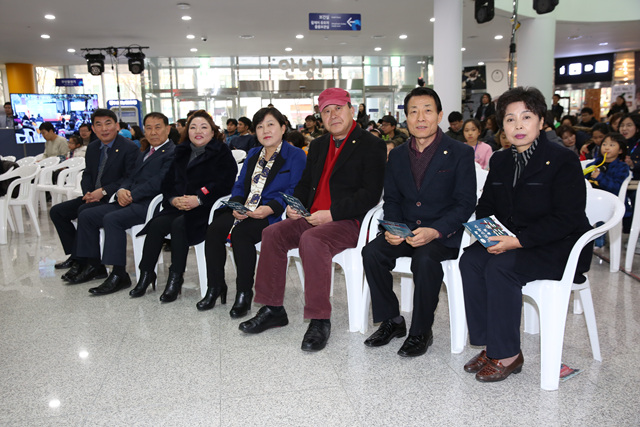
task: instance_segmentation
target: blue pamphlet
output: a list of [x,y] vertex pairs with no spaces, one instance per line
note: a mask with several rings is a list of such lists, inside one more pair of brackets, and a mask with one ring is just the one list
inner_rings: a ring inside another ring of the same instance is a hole
[[379,224],[388,231],[392,234],[403,238],[410,237],[414,237],[414,235],[407,225],[403,223],[401,223],[379,219]]
[[492,216],[462,224],[484,247],[491,247],[499,242],[487,239],[492,236],[515,236],[493,215]]

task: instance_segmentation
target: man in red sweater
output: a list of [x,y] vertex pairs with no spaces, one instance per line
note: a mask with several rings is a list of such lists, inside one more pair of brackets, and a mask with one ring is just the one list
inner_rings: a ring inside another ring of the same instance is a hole
[[319,105],[323,122],[329,133],[318,138],[311,143],[304,172],[294,194],[310,212],[310,216],[304,217],[290,207],[286,208],[288,219],[269,226],[263,231],[261,253],[257,271],[255,287],[255,301],[264,305],[253,318],[239,325],[239,329],[246,333],[259,333],[271,328],[288,325],[288,318],[283,305],[286,277],[287,251],[298,247],[305,275],[305,300],[304,317],[310,320],[308,329],[303,339],[301,348],[305,351],[319,351],[325,347],[330,334],[331,303],[329,299],[331,283],[331,266],[333,256],[348,248],[356,247],[361,222],[368,211],[379,202],[383,185],[386,156],[386,148],[383,141],[357,126],[353,118],[355,113],[348,91],[337,88],[329,88],[319,95]]

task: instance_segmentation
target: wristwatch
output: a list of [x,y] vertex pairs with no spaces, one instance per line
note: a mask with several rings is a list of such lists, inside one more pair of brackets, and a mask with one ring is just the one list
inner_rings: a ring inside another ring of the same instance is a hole
[[108,193],[107,192],[105,189],[101,189],[103,190],[101,191],[103,196],[107,196]]

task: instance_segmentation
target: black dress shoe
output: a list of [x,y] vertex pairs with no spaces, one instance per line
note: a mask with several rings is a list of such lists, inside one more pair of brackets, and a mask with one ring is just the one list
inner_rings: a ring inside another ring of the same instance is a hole
[[54,265],[55,269],[70,269],[75,261],[71,256],[64,261],[63,261]]
[[260,333],[268,329],[285,326],[288,324],[288,317],[284,307],[278,307],[263,306],[257,313],[255,317],[239,324],[239,329],[246,333]]
[[324,320],[312,319],[302,341],[301,348],[303,351],[314,352],[324,349],[328,341],[331,330],[331,324],[328,319]]
[[250,308],[253,295],[253,291],[249,291],[245,292],[238,292],[236,295],[234,304],[230,312],[230,318],[239,318],[245,316]]
[[226,299],[228,287],[225,283],[223,287],[208,287],[205,297],[200,301],[196,304],[196,308],[200,311],[210,310],[210,309],[214,308],[217,298],[220,297],[221,304],[226,304]]
[[101,265],[97,267],[87,264],[77,275],[73,277],[68,279],[69,284],[79,284],[98,279],[105,279],[108,275],[105,266]]
[[181,288],[184,282],[183,275],[170,271],[165,290],[160,297],[160,301],[166,303],[175,301],[181,292]]
[[75,261],[74,261],[71,266],[69,270],[61,276],[61,279],[65,281],[69,281],[77,276],[83,268],[83,267],[79,262]]
[[119,276],[112,272],[104,282],[100,286],[88,289],[90,290],[88,291],[94,295],[105,295],[113,293],[131,286],[131,280],[129,275],[125,273],[125,276]]
[[428,348],[433,342],[433,336],[431,331],[426,335],[409,335],[398,352],[398,355],[405,357],[414,357],[422,355],[426,353]]
[[140,271],[140,277],[136,286],[128,294],[133,298],[142,297],[146,292],[146,290],[151,283],[153,290],[157,289],[156,288],[156,281],[157,277],[155,272]]
[[401,323],[396,323],[391,319],[386,320],[380,325],[379,329],[363,342],[366,346],[373,347],[383,346],[389,343],[394,337],[404,337],[406,334],[406,323],[403,317]]

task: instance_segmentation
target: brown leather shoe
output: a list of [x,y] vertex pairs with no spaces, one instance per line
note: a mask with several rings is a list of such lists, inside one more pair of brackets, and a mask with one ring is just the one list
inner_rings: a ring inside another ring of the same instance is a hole
[[482,351],[467,362],[464,366],[464,371],[471,373],[476,373],[480,371],[488,362],[488,358],[486,356],[486,350],[482,350]]
[[488,362],[476,375],[476,380],[483,382],[495,382],[504,380],[512,373],[517,374],[521,372],[524,361],[524,357],[521,351],[516,359],[516,360],[506,367],[497,359],[487,358]]

